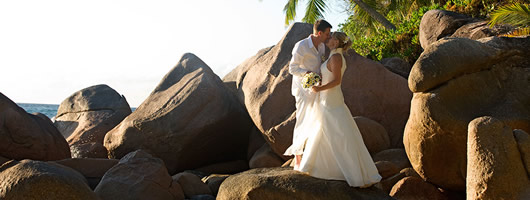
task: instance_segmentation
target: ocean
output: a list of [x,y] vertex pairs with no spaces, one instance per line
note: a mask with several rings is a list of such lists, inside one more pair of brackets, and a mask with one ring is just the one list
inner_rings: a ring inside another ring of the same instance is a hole
[[51,119],[56,116],[59,105],[53,104],[42,104],[22,103],[17,103],[17,105],[21,107],[29,113],[33,113],[38,112],[43,114],[47,116]]
[[[26,112],[30,113],[34,113],[38,112],[43,114],[47,116],[51,119],[56,116],[59,105],[55,104],[43,104],[25,103],[17,103],[17,105],[23,108]],[[133,111],[137,108],[134,107],[131,107],[132,112]]]

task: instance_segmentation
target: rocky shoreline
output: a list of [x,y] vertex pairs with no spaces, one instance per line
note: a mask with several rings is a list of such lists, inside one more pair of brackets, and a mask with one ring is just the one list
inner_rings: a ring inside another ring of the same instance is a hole
[[263,49],[221,79],[199,58],[191,53],[184,54],[174,68],[170,70],[144,102],[133,113],[124,97],[107,85],[97,85],[82,89],[64,100],[60,105],[54,122],[40,113],[28,114],[0,92],[0,199],[281,199],[530,199],[530,60],[530,37],[518,38],[497,37],[507,30],[498,27],[490,28],[482,21],[448,11],[432,10],[424,15],[420,28],[420,41],[424,51],[413,67],[399,58],[389,58],[379,62],[368,59],[351,50],[346,57],[347,66],[342,85],[345,101],[360,128],[364,141],[383,179],[380,183],[365,189],[349,187],[345,181],[322,180],[291,169],[291,158],[281,155],[291,143],[295,119],[294,97],[290,95],[291,77],[288,72],[288,64],[294,44],[312,33],[312,24],[295,23],[277,44]]

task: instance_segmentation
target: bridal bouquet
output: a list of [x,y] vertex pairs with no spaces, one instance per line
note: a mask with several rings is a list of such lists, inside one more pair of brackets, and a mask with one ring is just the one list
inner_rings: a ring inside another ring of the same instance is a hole
[[309,88],[315,85],[319,82],[321,81],[321,77],[316,73],[312,72],[305,74],[302,80],[302,84],[303,88]]

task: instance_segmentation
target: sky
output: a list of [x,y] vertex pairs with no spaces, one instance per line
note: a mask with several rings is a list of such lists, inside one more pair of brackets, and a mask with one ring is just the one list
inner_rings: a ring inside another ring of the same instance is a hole
[[[143,0],[93,0],[89,1],[71,0],[23,0],[19,1],[0,1],[0,92],[17,103],[33,103],[58,104],[77,91],[98,84],[106,84],[125,96],[130,106],[137,107],[143,102],[166,74],[173,68],[184,53],[190,52],[199,57],[221,78],[245,60],[257,53],[260,49],[274,45],[281,39],[289,28],[285,26],[283,8],[287,0]],[[330,5],[324,18],[334,26],[332,30],[337,30],[338,25],[347,19],[348,15],[343,1],[330,1]],[[296,21],[300,21],[304,13],[306,1],[299,1],[298,16]]]

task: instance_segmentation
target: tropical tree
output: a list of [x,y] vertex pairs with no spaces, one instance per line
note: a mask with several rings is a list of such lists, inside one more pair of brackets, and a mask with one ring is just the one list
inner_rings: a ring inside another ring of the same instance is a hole
[[[389,20],[391,24],[399,24],[400,26],[406,21],[410,20],[411,15],[422,7],[429,7],[435,5],[445,4],[447,0],[363,0],[362,2],[375,9],[379,13],[384,16]],[[372,36],[381,33],[386,30],[397,30],[387,28],[377,21],[367,12],[355,3],[352,3],[350,9],[352,14],[346,22],[342,26],[344,27],[349,26],[351,37],[356,38],[367,36]]]
[[[361,10],[366,14],[382,25],[386,28],[391,30],[395,30],[396,28],[394,25],[372,7],[361,0],[350,0],[346,2],[352,4],[354,8],[357,7]],[[322,18],[327,8],[326,0],[308,0],[305,15],[302,20],[303,21],[309,23],[313,23],[320,18]],[[298,0],[288,0],[284,8],[284,11],[286,15],[285,22],[286,25],[290,24],[295,19],[296,15],[296,8],[299,2]]]
[[[408,15],[421,7],[436,4],[443,5],[449,0],[342,0],[349,5],[349,10],[351,11],[353,20],[362,22],[373,31],[381,27],[387,30],[396,30],[396,26],[385,17],[389,12],[393,12],[394,15],[398,15],[402,19],[407,18]],[[322,18],[327,9],[327,3],[330,1],[322,0],[307,0],[307,6],[302,21],[309,23],[313,23],[320,18]],[[284,8],[285,16],[285,24],[288,25],[296,18],[296,9],[300,1],[298,0],[288,0]]]
[[354,8],[358,8],[356,13],[360,13],[364,12],[368,15],[373,19],[378,22],[382,25],[387,29],[391,30],[395,30],[396,28],[395,26],[382,15],[378,12],[372,7],[364,2],[360,0],[351,0],[350,2],[354,3]]

